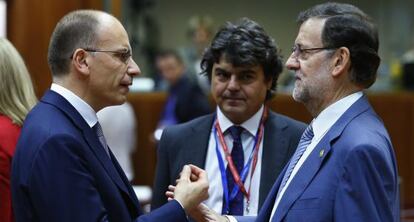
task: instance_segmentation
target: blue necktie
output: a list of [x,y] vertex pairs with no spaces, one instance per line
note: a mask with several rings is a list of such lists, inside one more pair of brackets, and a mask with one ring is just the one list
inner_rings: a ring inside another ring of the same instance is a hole
[[290,162],[282,180],[280,187],[279,186],[278,196],[286,184],[294,168],[301,157],[311,142],[314,135],[311,123],[305,130],[303,134],[302,135],[297,148]]
[[108,156],[110,157],[108,145],[107,146],[106,140],[103,133],[101,126],[98,121],[93,127],[94,128],[92,128],[98,137],[99,140],[101,144],[105,150]]
[[[241,138],[241,134],[243,130],[243,128],[239,126],[233,126],[228,129],[233,139],[233,147],[231,152],[231,156],[236,169],[240,175],[244,166],[244,155]],[[225,212],[226,214],[233,215],[243,215],[243,192],[239,191],[236,196],[229,204],[229,212]],[[227,167],[226,172],[226,178],[227,176],[229,195],[230,195],[233,189],[237,185],[234,180],[233,176],[229,167]]]

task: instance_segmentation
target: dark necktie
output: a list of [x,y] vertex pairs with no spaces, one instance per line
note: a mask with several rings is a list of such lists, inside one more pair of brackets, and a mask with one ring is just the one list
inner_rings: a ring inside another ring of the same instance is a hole
[[97,135],[100,142],[102,146],[105,150],[105,151],[109,157],[110,157],[108,145],[107,146],[106,140],[103,133],[101,126],[99,123],[100,122],[97,122],[92,129],[93,129],[96,134]]
[[[233,139],[233,147],[231,152],[231,156],[236,169],[240,175],[244,166],[244,153],[241,139],[241,135],[243,128],[239,126],[233,126],[228,129]],[[229,212],[226,212],[226,214],[233,215],[243,215],[243,192],[239,191],[234,199],[230,201],[229,206]],[[233,189],[237,185],[234,180],[233,176],[229,167],[227,167],[226,172],[227,179],[228,183],[229,197]]]

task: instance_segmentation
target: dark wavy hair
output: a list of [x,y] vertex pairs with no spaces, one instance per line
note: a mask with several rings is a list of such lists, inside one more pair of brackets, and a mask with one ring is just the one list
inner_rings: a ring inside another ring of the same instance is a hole
[[272,84],[271,89],[267,91],[266,100],[272,98],[275,92],[277,80],[283,68],[281,56],[279,51],[274,41],[264,30],[259,24],[247,18],[242,18],[236,23],[227,22],[216,34],[212,41],[211,45],[205,51],[201,63],[202,73],[206,75],[211,80],[213,64],[218,63],[221,57],[224,55],[227,61],[235,66],[239,66],[246,67],[258,65],[262,67],[264,71],[265,78],[267,81],[271,80]]
[[319,18],[326,19],[324,27],[322,31],[322,42],[324,46],[334,48],[345,47],[349,49],[350,53],[351,66],[350,77],[351,81],[365,88],[368,88],[375,82],[378,68],[380,63],[380,58],[378,54],[379,43],[377,27],[373,22],[371,18],[358,8],[352,5],[339,3],[330,2],[328,3],[320,4],[300,13],[297,20],[300,25],[311,18]]

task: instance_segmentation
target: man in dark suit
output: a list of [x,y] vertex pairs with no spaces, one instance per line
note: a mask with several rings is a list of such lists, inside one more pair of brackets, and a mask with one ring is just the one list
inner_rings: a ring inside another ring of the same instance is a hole
[[168,94],[167,101],[164,107],[161,118],[158,124],[155,136],[158,141],[163,129],[168,126],[186,122],[200,116],[205,115],[211,112],[210,104],[207,97],[201,89],[197,82],[191,79],[186,72],[186,68],[181,58],[178,53],[172,50],[165,50],[158,53],[155,60],[156,66],[159,73],[168,85]]
[[[235,218],[239,221],[257,221],[262,222],[297,221],[399,221],[399,198],[397,165],[390,138],[381,120],[373,110],[362,90],[370,87],[375,81],[380,59],[377,53],[379,45],[376,27],[365,13],[353,5],[334,3],[325,3],[313,7],[301,13],[298,18],[300,28],[291,54],[286,64],[287,68],[295,72],[296,81],[293,96],[295,100],[303,103],[314,118],[302,137],[296,152],[275,183],[257,218]],[[224,220],[225,218],[217,216],[216,221]],[[205,212],[212,213],[204,208]]]
[[[70,13],[61,19],[54,30],[49,47],[48,60],[53,77],[53,84],[40,101],[28,115],[24,124],[13,161],[12,174],[12,191],[14,212],[18,222],[37,221],[83,221],[87,222],[94,221],[187,221],[185,211],[208,197],[208,185],[205,173],[196,167],[185,166],[175,190],[175,199],[158,210],[143,216],[137,199],[126,177],[106,143],[95,113],[104,107],[124,103],[134,75],[140,74],[139,68],[131,57],[131,49],[126,31],[117,19],[104,12],[89,10],[81,10]],[[197,179],[190,180],[191,175]]]
[[257,23],[248,19],[242,19],[238,24],[228,23],[219,30],[203,57],[202,64],[203,69],[211,81],[211,89],[212,95],[217,105],[216,113],[198,118],[192,121],[165,129],[158,148],[156,175],[153,192],[152,209],[156,209],[168,201],[164,194],[169,184],[174,184],[183,165],[191,163],[205,169],[209,176],[210,187],[209,198],[205,203],[217,212],[235,215],[256,215],[275,180],[294,151],[305,126],[304,124],[268,110],[265,103],[270,100],[275,89],[278,76],[282,69],[281,57],[273,41]]
[[[169,89],[168,90],[168,94],[167,103],[172,100],[172,110],[167,110],[168,106],[167,104],[164,110],[164,119],[168,114],[165,112],[172,112],[174,119],[172,124],[166,123],[164,124],[169,125],[186,122],[200,116],[210,113],[210,105],[207,97],[203,92],[196,81],[192,80],[186,72],[186,68],[181,58],[178,53],[172,50],[165,50],[158,53],[156,57],[156,65],[160,75],[167,81]],[[169,120],[161,119],[161,121],[167,121]]]

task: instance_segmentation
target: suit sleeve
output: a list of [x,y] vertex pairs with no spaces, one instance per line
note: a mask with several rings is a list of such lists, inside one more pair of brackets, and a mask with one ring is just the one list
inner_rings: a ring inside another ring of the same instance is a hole
[[171,177],[170,173],[170,168],[168,155],[169,141],[168,137],[169,133],[168,129],[165,129],[163,133],[157,149],[157,160],[155,176],[151,206],[151,210],[154,210],[167,203],[167,198],[165,193],[168,189],[168,185],[170,185]]
[[78,143],[75,139],[68,137],[52,137],[42,145],[42,147],[37,153],[33,162],[31,173],[28,180],[29,186],[29,191],[32,195],[31,202],[32,205],[40,215],[39,221],[58,221],[62,222],[79,221],[108,221],[107,212],[96,188],[98,185],[95,181],[84,160],[80,155],[82,144]]
[[363,145],[355,148],[347,155],[343,169],[339,186],[336,192],[334,215],[334,221],[342,222],[349,221],[399,221],[399,216],[395,209],[399,207],[395,200],[397,195],[397,185],[395,171],[391,161],[392,159],[388,149],[382,149],[369,145]]
[[139,217],[136,221],[137,222],[158,222],[162,221],[177,222],[184,222],[188,221],[188,219],[183,208],[182,207],[176,200],[171,200],[173,201],[170,201],[164,205],[148,214]]
[[[98,185],[93,176],[93,173],[89,171],[88,166],[79,153],[82,145],[72,138],[51,138],[46,142],[35,158],[32,172],[29,181],[32,205],[43,218],[39,218],[39,221],[50,221],[69,222],[76,221],[81,222],[98,221],[103,222],[110,221],[103,202],[97,189]],[[172,201],[157,210],[146,215],[143,215],[135,219],[136,222],[151,222],[164,221],[167,217],[170,222],[176,222],[187,221],[185,211],[177,201]]]

